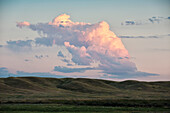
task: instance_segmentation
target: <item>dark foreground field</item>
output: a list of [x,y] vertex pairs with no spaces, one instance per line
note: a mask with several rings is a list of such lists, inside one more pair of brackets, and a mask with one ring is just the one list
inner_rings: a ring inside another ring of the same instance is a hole
[[4,113],[13,112],[20,113],[39,112],[96,112],[106,112],[111,111],[123,113],[128,111],[133,112],[154,112],[168,113],[170,110],[170,82],[150,82],[128,81],[119,82],[102,80],[92,79],[76,78],[78,79],[70,78],[64,78],[60,79],[52,78],[25,77],[24,77],[12,77],[8,78],[0,78],[0,112],[6,112]]
[[170,111],[170,109],[169,108],[151,107],[115,107],[97,106],[80,106],[66,105],[48,104],[11,104],[4,104],[0,106],[0,113],[34,113],[52,113],[57,112],[66,113],[70,112],[75,113],[73,112],[88,113],[122,113],[169,113]]

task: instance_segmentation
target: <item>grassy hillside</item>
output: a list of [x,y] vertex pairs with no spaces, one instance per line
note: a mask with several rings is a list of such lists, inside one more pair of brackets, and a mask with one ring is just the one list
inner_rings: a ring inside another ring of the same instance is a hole
[[129,80],[129,81],[118,82],[102,80],[94,79],[76,78],[63,78],[59,79],[55,78],[49,78],[27,77],[11,77],[9,78],[0,78],[0,102],[3,103],[18,103],[16,102],[23,103],[73,103],[93,105],[103,103],[112,105],[118,103],[118,101],[120,105],[126,102],[130,106],[134,101],[134,100],[139,102],[137,103],[146,103],[144,102],[153,103],[158,103],[157,104],[161,103],[168,104],[169,106],[170,92],[170,82],[145,82],[133,81]]

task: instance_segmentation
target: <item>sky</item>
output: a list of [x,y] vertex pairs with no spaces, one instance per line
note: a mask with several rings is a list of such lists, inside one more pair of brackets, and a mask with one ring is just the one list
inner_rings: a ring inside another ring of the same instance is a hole
[[170,0],[103,0],[53,0],[0,0],[0,77],[4,77],[15,76],[13,77],[28,76],[48,77],[61,78],[69,77],[78,78],[89,78],[113,80],[117,81],[128,80],[153,81],[170,81],[170,8]]

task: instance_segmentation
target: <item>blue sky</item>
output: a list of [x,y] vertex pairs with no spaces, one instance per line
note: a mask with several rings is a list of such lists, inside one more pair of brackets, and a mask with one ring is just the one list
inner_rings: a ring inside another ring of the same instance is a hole
[[[117,31],[117,27],[119,26],[121,22],[128,20],[145,20],[153,16],[161,16],[165,17],[169,16],[169,4],[170,4],[168,0],[144,0],[140,1],[132,0],[105,0],[107,1],[101,0],[86,1],[72,0],[49,0],[51,1],[43,0],[28,0],[30,1],[22,0],[1,0],[1,11],[0,9],[1,16],[0,21],[3,28],[1,26],[1,31],[8,32],[10,26],[11,30],[15,30],[15,22],[20,21],[28,21],[31,23],[43,22],[47,22],[58,15],[61,14],[65,13],[71,15],[72,20],[79,22],[84,22],[95,23],[103,20],[108,22],[111,28],[115,32],[119,33],[121,30]],[[14,37],[13,35],[11,36],[5,36],[9,33],[4,33],[5,37]]]
[[[170,17],[170,0],[141,0],[143,1],[135,0],[85,0],[49,0],[28,0],[30,1],[22,0],[1,0],[0,3],[0,45],[5,46],[0,48],[1,55],[1,59],[7,59],[5,60],[0,60],[1,67],[7,68],[10,73],[16,74],[17,71],[22,71],[26,73],[41,73],[41,69],[45,73],[54,73],[58,75],[66,76],[66,74],[61,72],[55,73],[54,68],[59,66],[63,66],[65,62],[62,62],[60,57],[57,57],[57,53],[60,51],[64,52],[71,60],[71,56],[65,47],[61,46],[54,47],[47,50],[47,47],[32,48],[32,50],[27,51],[29,48],[26,48],[27,50],[20,49],[12,47],[12,50],[8,45],[7,41],[12,40],[12,41],[23,40],[33,40],[36,38],[42,38],[37,32],[27,28],[20,29],[16,27],[16,22],[20,22],[27,21],[32,24],[42,23],[46,23],[50,22],[54,18],[64,13],[68,14],[73,22],[82,22],[95,24],[101,21],[105,21],[110,25],[110,30],[114,32],[118,37],[124,37],[126,38],[121,38],[122,42],[132,58],[130,59],[136,66],[138,71],[144,72],[151,73],[151,76],[136,76],[118,77],[114,77],[108,78],[113,75],[107,74],[109,75],[105,79],[121,80],[126,79],[149,80],[169,80],[170,56],[170,40],[169,31],[170,20],[167,18]],[[96,78],[102,78],[101,70],[96,70],[92,71],[91,69],[84,72],[79,73],[67,74],[71,77],[84,77],[87,73],[91,75],[87,77]],[[36,55],[51,56],[49,57],[44,57],[40,60],[36,60],[34,59]],[[89,69],[89,67],[83,67],[79,65],[75,65],[75,67],[80,69],[85,68]],[[128,20],[135,23],[135,25],[126,25]],[[153,24],[149,19],[155,19],[151,17],[157,17]],[[45,62],[50,62],[51,65],[45,67]],[[35,61],[29,64],[28,65],[28,61],[25,65],[26,60]],[[34,67],[34,69],[27,69],[30,67]],[[44,65],[42,68],[37,65]],[[18,65],[13,65],[14,61]],[[157,74],[157,76],[152,76],[152,74]],[[24,63],[19,60],[23,59]],[[67,69],[68,67],[62,68]]]

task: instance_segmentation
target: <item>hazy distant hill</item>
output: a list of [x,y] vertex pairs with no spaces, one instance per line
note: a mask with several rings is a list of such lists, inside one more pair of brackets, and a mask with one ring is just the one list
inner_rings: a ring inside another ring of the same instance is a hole
[[130,81],[132,80],[120,82],[119,82],[95,79],[76,78],[59,78],[61,79],[53,78],[49,78],[27,77],[18,77],[14,78],[12,77],[10,78],[0,78],[0,101],[3,102],[39,102],[37,101],[45,102],[59,100],[103,100],[101,99],[110,100],[119,100],[123,99],[132,100],[166,100],[170,99],[170,82],[148,82]]

